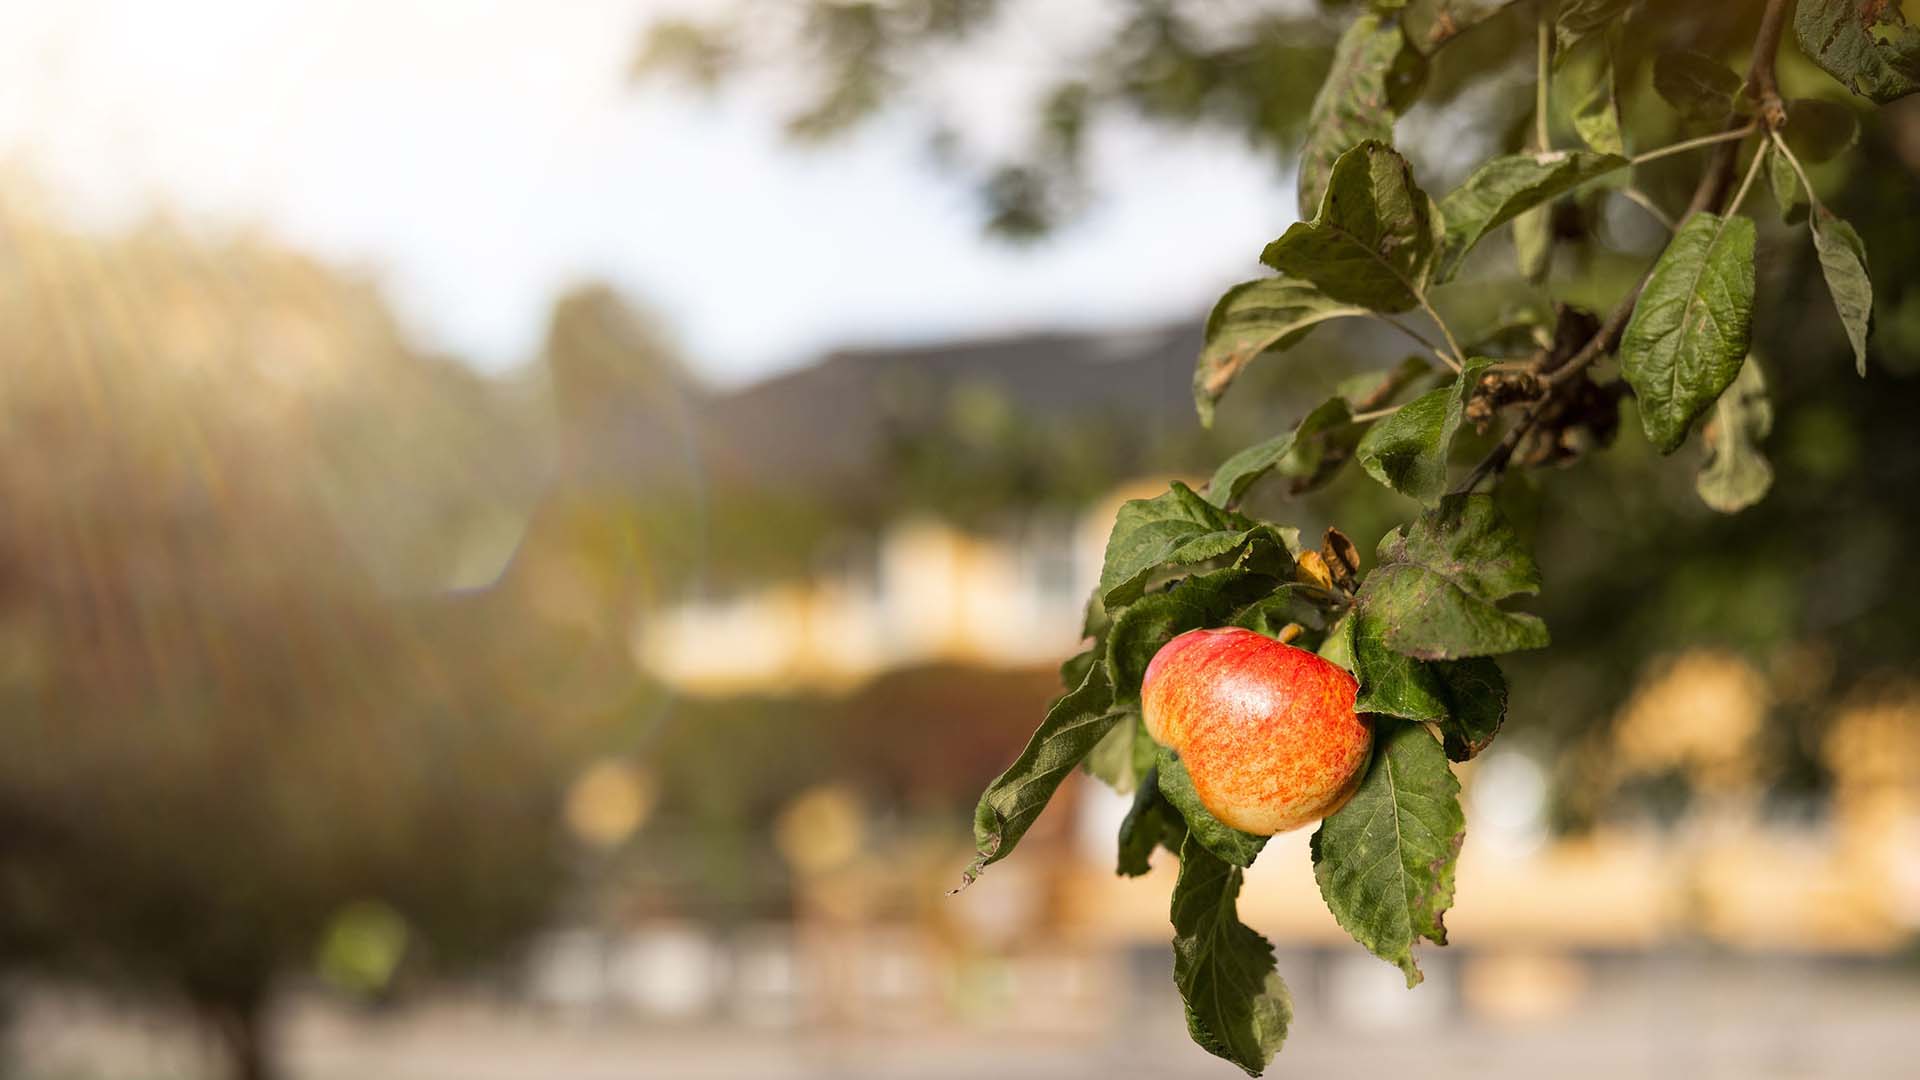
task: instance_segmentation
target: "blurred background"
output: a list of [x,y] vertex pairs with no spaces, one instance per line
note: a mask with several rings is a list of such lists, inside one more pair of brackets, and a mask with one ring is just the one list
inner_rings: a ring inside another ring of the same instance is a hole
[[[1184,0],[280,0],[0,2],[0,1076],[26,1078],[1221,1077],[1231,1069],[1189,1045],[1169,973],[1168,864],[1139,881],[1115,876],[1112,838],[1127,799],[1077,774],[1014,856],[955,898],[978,790],[1012,759],[1056,692],[1115,507],[1292,423],[1345,375],[1398,361],[1402,344],[1365,323],[1338,324],[1248,374],[1205,431],[1187,388],[1207,306],[1293,218],[1291,159],[1350,2]],[[1861,145],[1813,179],[1865,236],[1877,289],[1871,370],[1858,380],[1807,243],[1762,197],[1760,344],[1774,403],[1772,494],[1739,517],[1715,515],[1693,493],[1700,446],[1657,459],[1630,417],[1617,446],[1541,483],[1529,500],[1554,648],[1512,658],[1513,707],[1501,743],[1464,770],[1469,824],[1448,948],[1425,952],[1419,990],[1348,941],[1318,899],[1302,833],[1276,839],[1249,877],[1242,917],[1275,941],[1299,1013],[1276,1075],[1910,1077],[1920,994],[1920,566],[1906,548],[1920,520],[1920,100],[1862,114]],[[1525,2],[1450,44],[1398,138],[1430,191],[1523,139],[1532,102],[1533,22]],[[1503,238],[1438,303],[1458,326],[1498,326],[1516,304],[1609,306],[1665,237],[1640,208],[1602,187],[1556,209],[1562,244],[1548,289],[1518,281]],[[1413,507],[1353,474],[1307,499],[1262,489],[1250,509],[1313,533],[1336,522],[1366,550]],[[1676,41],[1741,64],[1759,4],[1662,12]],[[1647,89],[1649,57],[1628,40],[1620,66],[1630,125],[1653,145],[1688,134]],[[1683,206],[1699,163],[1683,156],[1641,168],[1639,185],[1671,211]],[[1786,92],[1854,103],[1786,45]]]

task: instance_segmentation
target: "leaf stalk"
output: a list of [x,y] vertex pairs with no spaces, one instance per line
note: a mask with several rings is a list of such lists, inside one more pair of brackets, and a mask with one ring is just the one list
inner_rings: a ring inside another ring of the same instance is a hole
[[1653,149],[1634,156],[1630,160],[1630,164],[1637,165],[1697,149],[1722,143],[1738,141],[1753,133],[1759,126],[1757,122],[1750,122],[1737,128],[1681,141]]

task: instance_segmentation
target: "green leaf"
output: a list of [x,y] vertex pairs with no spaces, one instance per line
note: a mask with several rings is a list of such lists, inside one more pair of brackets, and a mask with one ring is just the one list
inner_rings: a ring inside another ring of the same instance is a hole
[[1227,557],[1275,559],[1276,548],[1290,557],[1298,551],[1297,532],[1255,522],[1208,502],[1184,484],[1175,481],[1168,492],[1155,498],[1130,500],[1121,507],[1108,542],[1100,583],[1101,597],[1110,612],[1141,596],[1149,577],[1163,568],[1192,566]]
[[1203,349],[1197,362],[1194,380],[1195,403],[1204,424],[1211,424],[1214,408],[1238,374],[1259,356],[1291,347],[1321,322],[1340,317],[1368,314],[1364,308],[1331,300],[1312,284],[1282,276],[1253,281],[1234,286],[1218,302],[1208,318]]
[[1175,481],[1167,492],[1153,498],[1129,500],[1119,510],[1107,545],[1100,585],[1102,599],[1109,611],[1139,595],[1139,585],[1151,571],[1170,561],[1177,552],[1197,539],[1225,533],[1237,534],[1251,524],[1247,519],[1208,503],[1184,484]]
[[[1094,647],[1091,652],[1098,656],[1102,651],[1100,647],[1111,622],[1103,600],[1102,590],[1096,585],[1091,591],[1083,609],[1083,620],[1081,634],[1082,639],[1093,639]],[[1078,686],[1079,678],[1063,678],[1063,686]],[[1062,670],[1064,676],[1067,669],[1064,664]]]
[[1354,620],[1351,607],[1328,631],[1317,651],[1318,655],[1352,673],[1355,669],[1352,641]]
[[1293,430],[1236,453],[1218,468],[1208,488],[1208,498],[1217,504],[1232,506],[1270,471],[1292,479],[1291,492],[1296,495],[1316,489],[1331,480],[1354,453],[1368,426],[1351,420],[1355,409],[1374,410],[1390,404],[1405,388],[1431,372],[1431,365],[1422,357],[1411,357],[1389,371],[1366,373],[1341,382],[1338,395],[1317,406]]
[[1758,502],[1770,488],[1774,473],[1758,445],[1771,431],[1772,409],[1758,360],[1750,356],[1745,362],[1738,377],[1719,400],[1704,435],[1709,455],[1697,478],[1696,489],[1705,504],[1722,513],[1736,513]]
[[1239,1066],[1251,1076],[1260,1076],[1283,1044],[1292,1016],[1291,999],[1275,968],[1272,948],[1265,938],[1238,921],[1236,900],[1244,879],[1241,869],[1215,857],[1190,835],[1181,850],[1180,872],[1172,894],[1171,917],[1174,930],[1174,978],[1183,998],[1190,1036],[1204,1049]]
[[1112,707],[1112,696],[1104,665],[1092,665],[1081,685],[1058,700],[1014,763],[990,783],[976,807],[974,828],[977,856],[963,874],[962,889],[973,882],[985,867],[1007,856],[1042,811],[1062,781],[1108,733],[1123,715]]
[[1744,82],[1739,75],[1713,57],[1690,51],[1667,51],[1659,54],[1654,61],[1653,84],[1656,92],[1687,120],[1702,125],[1723,123],[1735,105]]
[[1882,105],[1920,90],[1920,31],[1908,23],[1898,0],[1799,0],[1795,12],[1795,34],[1802,51],[1825,71],[1855,93]]
[[1472,359],[1452,385],[1425,393],[1376,423],[1360,442],[1356,454],[1366,472],[1388,488],[1432,505],[1446,490],[1448,457],[1467,402],[1491,359]]
[[1507,686],[1496,662],[1484,656],[1455,661],[1420,661],[1387,647],[1381,622],[1363,614],[1356,619],[1351,637],[1355,671],[1360,688],[1355,705],[1356,711],[1394,716],[1413,721],[1436,724],[1443,736],[1447,757],[1456,761],[1468,761],[1489,745],[1500,729],[1506,716]]
[[1444,946],[1447,937],[1442,917],[1453,900],[1455,865],[1464,835],[1464,818],[1458,800],[1459,786],[1439,745],[1424,727],[1383,719],[1377,722],[1373,760],[1356,794],[1312,835],[1310,846],[1320,892],[1340,925],[1368,950],[1401,968],[1410,988],[1423,978],[1413,954],[1413,944],[1423,938]]
[[1134,792],[1154,763],[1157,748],[1146,732],[1137,708],[1123,708],[1123,715],[1107,734],[1088,754],[1083,764],[1087,771],[1121,795]]
[[1436,722],[1448,714],[1449,708],[1442,691],[1431,677],[1428,663],[1390,649],[1385,642],[1385,624],[1363,611],[1353,619],[1350,644],[1354,675],[1359,686],[1354,706],[1357,712],[1389,715],[1419,722]]
[[1318,487],[1329,481],[1352,455],[1368,425],[1352,423],[1350,401],[1336,396],[1316,407],[1292,430],[1236,453],[1221,464],[1208,485],[1208,499],[1221,506],[1235,506],[1246,493],[1270,472],[1293,478],[1292,493],[1299,494]]
[[1588,93],[1576,99],[1570,114],[1570,121],[1579,137],[1594,151],[1612,155],[1623,155],[1625,151],[1616,94],[1614,88],[1612,64],[1605,65],[1603,81],[1594,83]]
[[1197,841],[1215,856],[1239,867],[1250,867],[1269,838],[1242,832],[1220,821],[1201,802],[1185,767],[1174,750],[1161,746],[1156,763],[1158,783],[1162,793],[1184,819],[1190,838]]
[[1383,312],[1401,311],[1419,304],[1432,262],[1435,224],[1431,202],[1414,182],[1407,162],[1385,142],[1367,141],[1342,154],[1334,164],[1318,214],[1311,222],[1297,222],[1264,250],[1262,261],[1284,274],[1314,283],[1329,298]]
[[1624,155],[1625,150],[1618,105],[1615,56],[1618,32],[1600,36],[1571,54],[1563,52],[1556,59],[1556,64],[1569,60],[1556,82],[1568,84],[1559,92],[1562,100],[1569,101],[1568,118],[1575,131],[1591,150],[1601,154]]
[[1556,151],[1547,153],[1506,155],[1489,160],[1440,202],[1440,213],[1445,222],[1445,238],[1436,281],[1451,279],[1465,255],[1488,232],[1526,210],[1542,204],[1586,182],[1629,165],[1624,157],[1576,151]]
[[1469,761],[1489,746],[1506,720],[1508,689],[1503,673],[1494,659],[1482,657],[1458,661],[1437,661],[1432,664],[1446,690],[1451,706],[1446,717],[1437,722],[1447,758],[1457,762]]
[[[1319,488],[1331,480],[1352,455],[1367,426],[1354,423],[1349,401],[1336,397],[1324,402],[1305,417],[1296,428],[1285,452],[1272,459],[1271,470],[1292,479],[1291,492],[1296,495]],[[1234,478],[1243,491],[1261,476],[1257,469],[1243,480]]]
[[1355,603],[1362,616],[1377,621],[1384,644],[1397,652],[1427,660],[1454,659],[1543,647],[1549,642],[1545,625],[1535,616],[1502,610],[1497,602],[1513,595],[1538,592],[1539,571],[1516,533],[1499,513],[1490,494],[1451,495],[1411,524],[1386,535],[1379,546],[1378,565],[1363,583]]
[[[1136,731],[1141,739],[1146,738],[1137,710],[1131,710],[1093,748],[1082,763],[1087,772],[1122,794],[1132,791],[1145,769],[1151,766],[1153,758],[1150,738],[1144,755],[1136,753],[1131,744]],[[1062,684],[1070,688],[1079,687],[1091,669],[1105,663],[1108,622],[1103,607],[1099,606],[1096,591],[1083,626],[1083,636],[1094,638],[1094,644],[1061,664],[1060,671]],[[1093,616],[1097,609],[1098,622]]]
[[1361,14],[1338,41],[1330,69],[1312,104],[1306,126],[1307,137],[1299,158],[1298,213],[1303,220],[1319,212],[1331,170],[1339,157],[1351,148],[1369,140],[1392,142],[1395,120],[1418,93],[1426,78],[1426,59],[1410,46],[1396,19],[1369,10]]
[[1766,166],[1769,185],[1784,222],[1795,223],[1804,220],[1809,210],[1809,199],[1791,160],[1784,154],[1774,152],[1767,155]]
[[1224,461],[1216,470],[1207,487],[1207,498],[1216,505],[1227,507],[1235,506],[1247,490],[1292,453],[1297,436],[1297,428],[1239,451]]
[[1872,286],[1867,267],[1867,257],[1862,240],[1852,226],[1823,208],[1811,220],[1812,232],[1822,271],[1853,350],[1859,375],[1866,375],[1866,343],[1871,327],[1872,303]]
[[1277,639],[1287,626],[1297,624],[1305,631],[1296,642],[1297,647],[1309,648],[1304,642],[1319,635],[1315,632],[1325,624],[1325,610],[1311,598],[1308,585],[1289,583],[1280,586],[1271,593],[1234,613],[1223,625],[1242,627]]
[[1685,439],[1691,425],[1735,378],[1749,345],[1754,294],[1754,225],[1750,219],[1697,213],[1682,225],[1653,269],[1625,331],[1619,351],[1623,372],[1636,394],[1643,426],[1650,441],[1663,453],[1672,453]]
[[1186,826],[1179,813],[1159,790],[1157,770],[1150,768],[1135,791],[1133,802],[1118,831],[1117,874],[1136,878],[1149,872],[1151,856],[1156,847],[1163,847],[1178,856],[1186,837]]
[[1565,0],[1555,13],[1556,63],[1590,38],[1603,33],[1623,20],[1632,0]]
[[1184,578],[1168,591],[1145,595],[1120,611],[1108,636],[1107,662],[1116,703],[1131,705],[1138,702],[1144,673],[1153,656],[1174,637],[1189,630],[1223,625],[1238,611],[1273,592],[1277,584],[1272,576],[1238,568],[1225,568]]
[[[1228,458],[1216,470],[1207,488],[1207,498],[1217,505],[1228,507],[1236,505],[1248,490],[1271,471],[1294,478],[1296,494],[1325,482],[1358,447],[1367,425],[1352,423],[1352,399],[1337,396],[1316,407],[1292,430],[1246,448]],[[1369,396],[1390,398],[1405,383],[1430,371],[1425,361],[1416,359],[1388,374],[1384,383],[1378,374],[1366,377]]]
[[1096,644],[1096,646],[1082,651],[1062,663],[1059,669],[1062,685],[1069,688],[1076,687],[1084,681],[1088,672],[1104,653],[1104,648]]
[[1485,494],[1450,495],[1435,509],[1423,513],[1417,520],[1384,536],[1378,547],[1377,558],[1381,565],[1411,564],[1440,569],[1475,593],[1493,599],[1538,592],[1540,581],[1538,568],[1509,523],[1501,515],[1493,496]]

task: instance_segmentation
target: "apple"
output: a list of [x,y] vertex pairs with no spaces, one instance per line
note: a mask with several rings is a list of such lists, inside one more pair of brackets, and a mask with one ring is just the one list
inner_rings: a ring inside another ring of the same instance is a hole
[[1218,820],[1250,834],[1271,835],[1317,821],[1339,809],[1358,787],[1372,751],[1373,731],[1369,720],[1354,711],[1357,683],[1346,670],[1319,656],[1245,628],[1191,630],[1172,639],[1151,658],[1142,685],[1143,720],[1153,740],[1178,752],[1201,802]]

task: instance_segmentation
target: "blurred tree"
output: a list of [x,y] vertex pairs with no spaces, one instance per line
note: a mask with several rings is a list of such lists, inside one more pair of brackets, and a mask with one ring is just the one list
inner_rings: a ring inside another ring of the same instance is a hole
[[1052,668],[994,671],[950,665],[928,665],[893,671],[843,695],[747,696],[677,702],[648,744],[647,759],[659,781],[658,803],[644,837],[618,854],[610,871],[621,883],[601,897],[629,912],[683,913],[697,908],[704,918],[723,921],[787,917],[793,911],[793,874],[775,847],[776,834],[769,828],[784,808],[809,790],[833,785],[857,793],[875,818],[875,846],[923,841],[950,857],[952,817],[1003,764],[1004,750],[1056,692]]
[[[828,140],[888,113],[908,112],[922,123],[937,157],[976,188],[992,231],[1013,239],[1036,239],[1087,208],[1099,181],[1087,173],[1090,149],[1104,121],[1141,121],[1171,134],[1201,128],[1238,135],[1250,150],[1279,166],[1297,149],[1342,24],[1358,0],[1280,5],[1228,5],[1205,0],[1093,0],[1073,5],[1016,0],[910,0],[904,3],[804,0],[771,13],[754,4],[726,4],[712,17],[667,20],[650,27],[635,56],[635,78],[671,77],[712,92],[748,74],[802,87],[784,118],[788,134],[804,144]],[[1026,90],[1030,111],[1023,143],[989,146],[969,137],[962,94],[970,77]],[[1450,101],[1490,57],[1501,56],[1512,40],[1510,30],[1495,27],[1455,53],[1460,62],[1429,84],[1430,97]]]
[[113,241],[63,234],[16,200],[0,209],[0,309],[9,328],[0,412],[0,850],[0,962],[183,1001],[222,1034],[238,1078],[274,1073],[266,1018],[276,986],[312,971],[377,983],[395,970],[454,970],[493,959],[546,916],[565,869],[557,821],[559,786],[606,712],[635,693],[631,662],[585,665],[560,628],[603,642],[625,641],[597,592],[587,613],[540,605],[539,566],[594,559],[577,530],[549,528],[546,401],[526,380],[500,385],[409,350],[371,289],[297,257],[251,244],[200,246],[159,225]]

